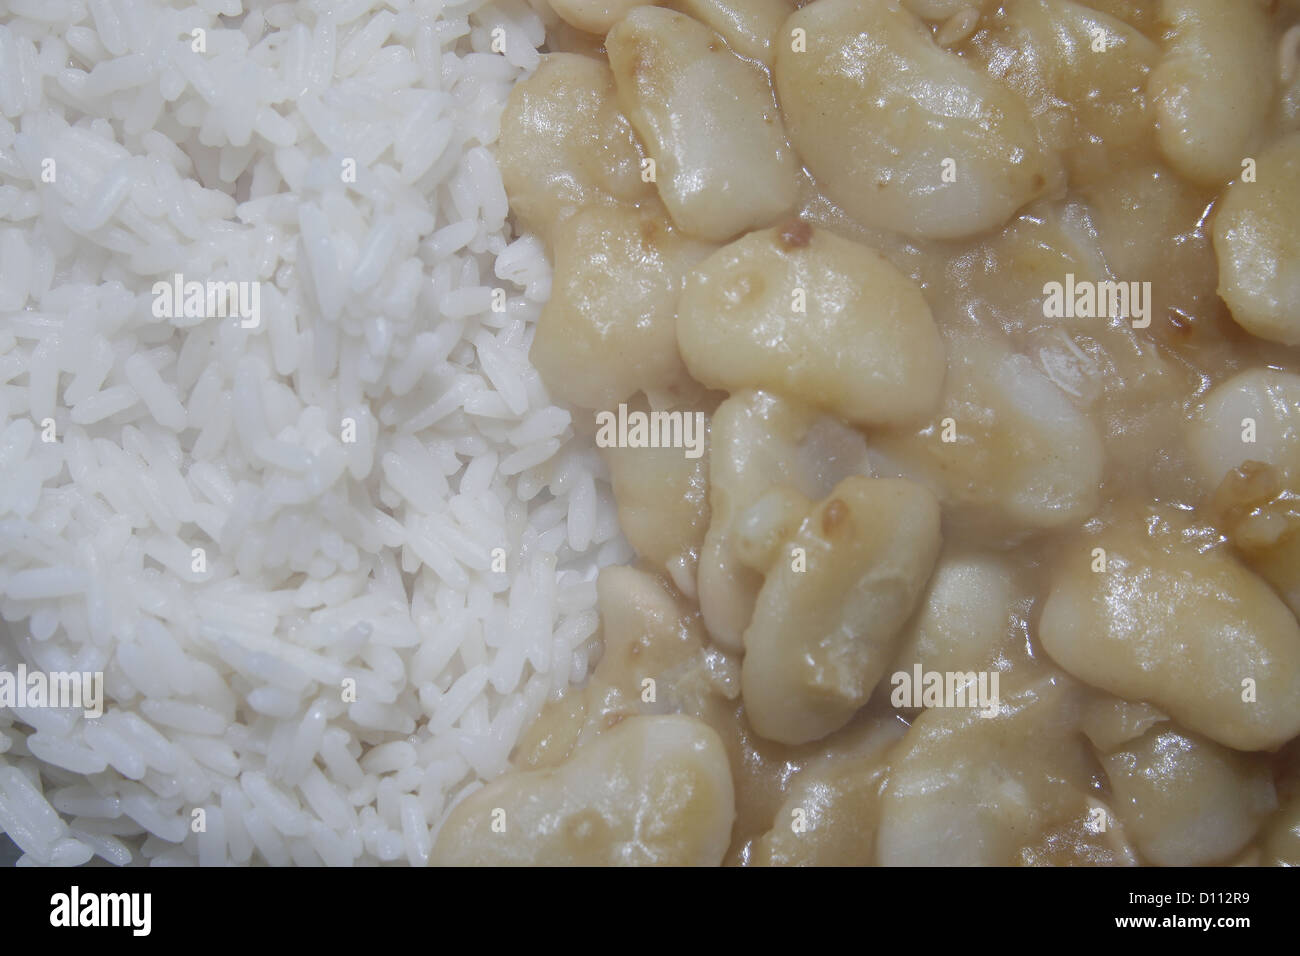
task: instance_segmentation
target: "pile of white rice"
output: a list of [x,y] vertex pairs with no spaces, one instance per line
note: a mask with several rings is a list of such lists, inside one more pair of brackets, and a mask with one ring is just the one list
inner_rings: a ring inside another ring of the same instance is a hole
[[[594,568],[629,558],[597,455],[549,398],[526,354],[551,275],[537,240],[511,237],[506,198],[490,149],[509,87],[536,64],[548,17],[521,0],[307,0],[297,1],[5,0],[0,41],[0,671],[105,672],[105,716],[36,707],[0,710],[0,826],[24,853],[19,864],[140,863],[426,863],[439,824],[455,801],[505,769],[512,746],[548,696],[585,677],[596,642]],[[154,282],[260,282],[260,324],[247,329],[239,317],[155,317]]]

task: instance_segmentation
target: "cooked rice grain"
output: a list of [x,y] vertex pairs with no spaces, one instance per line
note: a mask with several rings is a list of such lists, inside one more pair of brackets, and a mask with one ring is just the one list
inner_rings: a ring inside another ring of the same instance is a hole
[[[37,708],[0,709],[0,826],[24,852],[19,864],[247,864],[426,863],[439,823],[456,801],[505,769],[513,743],[549,697],[586,676],[596,631],[594,569],[627,556],[599,459],[575,439],[569,412],[551,405],[528,356],[533,324],[550,289],[550,269],[536,238],[511,238],[505,190],[490,150],[509,86],[537,64],[547,14],[520,0],[325,4],[246,2],[239,16],[149,0],[11,4],[0,34],[0,670],[105,671],[105,716]],[[174,306],[172,317],[155,315],[154,282],[259,283],[260,321]],[[505,29],[505,54],[491,52],[493,28]],[[493,312],[495,287],[505,289],[506,310]]]

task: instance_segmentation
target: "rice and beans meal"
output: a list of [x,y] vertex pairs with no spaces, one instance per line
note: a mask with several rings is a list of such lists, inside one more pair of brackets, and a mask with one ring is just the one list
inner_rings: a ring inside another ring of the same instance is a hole
[[25,865],[610,865],[1295,865],[1300,859],[1300,4],[1292,0],[228,0],[9,0],[0,16],[0,825]]

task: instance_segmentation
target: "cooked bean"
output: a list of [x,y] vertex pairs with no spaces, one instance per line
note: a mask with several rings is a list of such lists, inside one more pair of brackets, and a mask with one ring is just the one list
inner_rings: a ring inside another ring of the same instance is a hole
[[1284,477],[1300,478],[1300,442],[1295,441],[1300,429],[1300,375],[1268,369],[1252,369],[1240,373],[1215,387],[1189,423],[1188,441],[1204,486],[1210,490],[1215,489],[1228,473],[1249,460],[1275,466]]
[[765,70],[735,55],[713,31],[688,16],[656,7],[638,7],[612,30],[606,40],[620,103],[657,164],[656,175],[659,192],[674,221],[685,233],[722,242],[745,230],[770,223],[789,211],[796,200],[798,164],[788,144]]
[[782,30],[787,37],[794,28],[806,31],[807,52],[793,51],[789,42],[779,43],[773,75],[790,139],[821,188],[848,213],[868,225],[926,238],[956,238],[975,234],[1006,222],[1016,210],[1053,189],[1061,177],[1060,160],[1040,147],[1029,112],[1018,96],[958,57],[938,47],[917,17],[893,1],[862,3],[857,0],[819,0],[792,14]]
[[[707,711],[710,696],[734,699],[738,694],[738,667],[706,648],[698,616],[688,612],[662,582],[651,575],[629,567],[611,566],[602,569],[597,580],[598,607],[602,624],[603,644],[599,660],[585,686],[571,690],[558,700],[548,702],[541,715],[524,734],[513,758],[519,768],[554,767],[579,746],[627,717],[672,712],[700,715]],[[653,699],[646,699],[646,680],[653,682]]]
[[1106,755],[1103,761],[1115,798],[1116,809],[1143,856],[1152,863],[1167,866],[1192,866],[1225,863],[1248,843],[1277,803],[1270,770],[1259,758],[1236,753],[1210,741],[1170,728],[1154,728],[1132,743]]
[[1291,866],[1300,866],[1300,794],[1297,794],[1285,805],[1269,826],[1263,840],[1267,863]]
[[1079,0],[1083,5],[1107,14],[1136,28],[1147,37],[1157,41],[1161,38],[1160,15],[1160,5],[1163,0]]
[[1258,146],[1274,104],[1275,69],[1268,19],[1262,0],[1162,0],[1161,19],[1167,31],[1163,57],[1151,74],[1149,89],[1155,103],[1159,144],[1167,160],[1183,175],[1195,181],[1216,185],[1225,183],[1241,173],[1241,163]]
[[[659,569],[666,569],[676,585],[691,598],[696,594],[696,573],[700,552],[709,523],[707,416],[703,455],[688,458],[683,449],[672,447],[650,448],[610,447],[601,449],[610,472],[621,528],[638,555]],[[632,411],[648,412],[649,406],[643,400],[630,405]],[[685,415],[695,416],[698,408],[677,409]]]
[[1041,138],[1066,158],[1072,183],[1097,179],[1121,164],[1155,152],[1152,108],[1146,95],[1147,77],[1161,55],[1159,47],[1126,23],[1067,0],[1005,0],[970,41],[972,57],[992,75],[1019,94],[1034,117]]
[[755,842],[749,861],[754,866],[860,866],[874,863],[874,844],[879,815],[879,795],[887,773],[885,753],[903,735],[899,722],[888,718],[876,718],[857,728],[832,751],[819,756],[800,770],[790,783],[787,798],[775,814],[772,827]]
[[655,0],[548,0],[550,6],[561,19],[573,26],[593,34],[604,35],[632,9]]
[[830,411],[853,423],[883,425],[915,422],[933,409],[944,377],[943,348],[928,307],[916,285],[873,250],[797,220],[782,227],[754,232],[718,250],[689,275],[678,309],[677,327],[680,352],[693,376],[709,387],[729,390],[761,387]]
[[872,441],[882,473],[895,472],[924,482],[978,534],[1014,534],[1014,529],[1054,528],[1086,518],[1096,507],[1103,463],[1103,448],[1097,428],[1027,357],[1011,352],[1005,345],[954,335],[948,347],[950,362],[942,401],[928,426],[915,433],[884,432]]
[[1286,476],[1282,469],[1257,461],[1249,461],[1228,473],[1210,499],[1210,510],[1216,523],[1248,565],[1270,583],[1295,614],[1300,617],[1300,476]]
[[[704,636],[697,617],[685,609],[656,578],[631,568],[611,567],[602,570],[598,579],[598,592],[605,648],[590,682],[592,714],[608,724],[610,718],[627,714],[677,711],[696,714],[700,709],[700,699],[710,692],[711,683],[700,675],[706,671]],[[643,682],[648,679],[655,681],[654,701],[643,700]]]
[[1219,292],[1228,305],[1236,322],[1254,335],[1288,345],[1300,345],[1300,134],[1294,134],[1263,152],[1258,159],[1254,182],[1236,181],[1224,193],[1213,224],[1213,241],[1219,264]]
[[751,506],[740,513],[736,521],[734,547],[738,560],[747,567],[765,574],[779,555],[781,543],[796,532],[803,519],[811,509],[813,502],[796,490],[786,487],[776,487],[768,490]]
[[1115,750],[1146,733],[1151,727],[1169,721],[1168,715],[1149,704],[1125,700],[1100,694],[1083,708],[1081,727],[1096,748],[1103,753]]
[[674,328],[675,310],[685,273],[709,251],[707,246],[681,236],[656,209],[587,206],[556,226],[554,242],[555,272],[552,294],[540,317],[530,357],[556,398],[584,408],[610,410],[640,390],[656,397],[657,405],[671,405],[689,399],[699,391],[690,381],[677,350]]
[[511,755],[512,766],[520,770],[531,770],[555,767],[561,764],[571,755],[587,725],[588,711],[588,696],[584,689],[572,689],[553,700],[547,701],[540,713],[523,731]]
[[708,26],[726,39],[729,46],[739,55],[758,61],[769,67],[772,63],[774,37],[780,41],[779,30],[795,5],[789,0],[673,0],[672,5]]
[[869,696],[896,653],[901,626],[914,609],[936,560],[940,541],[938,504],[926,490],[909,482],[853,476],[842,480],[782,548],[784,554],[768,575],[757,598],[753,618],[744,636],[745,656],[742,667],[742,694],[752,727],[763,737],[792,745],[818,739],[845,725]]
[[523,228],[549,237],[554,226],[582,205],[638,201],[654,195],[654,186],[641,180],[642,151],[630,124],[616,104],[612,71],[602,62],[577,54],[557,53],[544,56],[536,71],[513,88],[502,116],[497,156],[510,205]]
[[[681,448],[602,447],[622,526],[639,564],[601,570],[588,680],[546,704],[511,756],[517,770],[457,807],[438,839],[438,862],[1095,865],[1297,862],[1300,702],[1300,373],[1283,346],[1300,345],[1300,131],[1300,0],[554,0],[547,49],[539,70],[517,87],[501,123],[502,172],[520,230],[540,235],[554,258],[554,293],[532,333],[532,358],[556,401],[588,409],[709,413],[708,457],[688,458]],[[1057,312],[1057,283],[1096,297]],[[1119,288],[1138,297],[1122,317],[1104,307]],[[921,684],[915,697],[899,695],[896,671]]]
[[1190,421],[1188,439],[1204,490],[1212,492],[1208,505],[1214,520],[1249,566],[1267,580],[1294,612],[1300,615],[1300,456],[1300,444],[1294,439],[1300,427],[1300,376],[1270,369],[1253,369],[1237,375],[1216,387]]
[[454,808],[441,828],[430,859],[437,865],[583,865],[719,865],[728,845],[735,810],[732,780],[725,751],[716,733],[700,721],[684,716],[630,717],[607,730],[557,768],[507,774],[477,791]]
[[903,0],[904,6],[919,16],[931,21],[942,21],[958,14],[967,9],[978,9],[988,6],[991,0]]
[[1013,572],[1006,562],[992,555],[947,555],[939,561],[917,614],[907,625],[892,670],[911,674],[915,665],[921,665],[922,671],[955,672],[965,673],[993,667],[1008,650],[1015,596]]
[[732,396],[719,406],[712,421],[709,489],[711,516],[700,557],[698,587],[701,611],[711,638],[721,646],[739,651],[744,630],[748,626],[763,578],[771,564],[774,537],[778,544],[796,530],[814,501],[826,496],[843,477],[870,472],[864,439],[837,420],[765,392],[745,391]]
[[1066,548],[1041,616],[1038,635],[1050,656],[1074,676],[1128,700],[1150,702],[1187,727],[1237,750],[1273,749],[1300,732],[1300,628],[1295,617],[1262,580],[1223,550],[1201,548],[1199,538],[1170,511],[1144,511],[1119,517],[1102,530]]
[[1135,846],[1109,803],[1094,796],[1087,796],[1076,810],[1062,820],[1045,826],[1033,840],[1020,848],[1016,863],[1026,866],[1137,866],[1139,861]]
[[1054,851],[1067,862],[1097,862],[1113,865],[1133,861],[1119,825],[1108,825],[1103,833],[1087,825],[1097,808],[1112,820],[1105,806],[1090,798],[1091,759],[1082,736],[1076,731],[1077,685],[1048,670],[1014,689],[1004,686],[999,714],[986,719],[970,708],[931,709],[922,713],[891,756],[888,782],[882,794],[877,846],[878,863],[887,866],[1004,866],[1022,862],[1043,862],[1046,838],[1055,835],[1066,838]]

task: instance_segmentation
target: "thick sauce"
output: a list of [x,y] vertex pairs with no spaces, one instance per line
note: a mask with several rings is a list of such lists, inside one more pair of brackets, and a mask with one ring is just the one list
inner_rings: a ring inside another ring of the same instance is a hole
[[602,413],[704,415],[710,429],[705,455],[638,442],[631,430],[603,452],[637,568],[607,568],[598,582],[605,650],[584,690],[550,704],[514,754],[518,771],[468,798],[444,825],[433,859],[445,862],[840,864],[1300,864],[1300,227],[1300,3],[1254,0],[813,0],[678,0],[677,7],[557,0],[550,56],[511,96],[499,156],[519,229],[543,236],[556,263],[555,293],[538,324],[532,357],[550,387],[596,432]]

